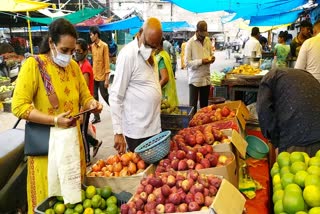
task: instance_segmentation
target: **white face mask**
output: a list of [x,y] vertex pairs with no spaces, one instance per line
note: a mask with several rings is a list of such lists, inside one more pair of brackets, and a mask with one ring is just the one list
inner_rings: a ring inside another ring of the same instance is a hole
[[140,53],[144,59],[145,60],[147,61],[151,55],[152,51],[152,48],[151,47],[147,47],[142,43],[139,49]]
[[52,57],[54,62],[61,67],[67,67],[69,64],[72,58],[72,55],[66,54],[64,54],[58,51],[56,45],[54,44],[55,49],[56,49],[57,54],[56,57],[51,49],[51,51]]

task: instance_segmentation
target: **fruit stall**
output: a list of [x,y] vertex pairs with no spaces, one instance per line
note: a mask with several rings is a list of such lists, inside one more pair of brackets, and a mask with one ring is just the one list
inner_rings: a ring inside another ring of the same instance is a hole
[[2,110],[5,112],[11,112],[11,96],[12,98],[15,83],[13,82],[12,84],[10,78],[6,77],[0,77],[0,110]]
[[[224,213],[228,214],[255,213],[270,213],[270,200],[269,169],[268,160],[265,153],[260,154],[259,159],[250,157],[246,154],[250,149],[254,149],[246,140],[246,119],[248,119],[248,111],[242,101],[232,101],[221,104],[213,105],[200,109],[196,114],[190,114],[189,108],[184,113],[178,108],[173,108],[163,105],[163,109],[166,109],[165,115],[187,118],[187,125],[183,124],[178,130],[174,127],[174,135],[169,131],[165,131],[151,138],[136,148],[135,153],[130,152],[120,155],[116,154],[97,161],[87,172],[83,193],[82,202],[71,205],[64,205],[64,210],[75,211],[75,207],[82,207],[84,213],[173,213],[180,212],[203,213]],[[37,207],[42,209],[42,213],[59,213],[57,207],[63,205],[62,198],[54,197],[49,207],[49,198]],[[103,197],[101,191],[105,188],[112,188],[112,195],[122,203],[117,203],[117,210],[108,211],[104,205],[109,198]],[[86,193],[88,187],[97,189],[94,193]]]

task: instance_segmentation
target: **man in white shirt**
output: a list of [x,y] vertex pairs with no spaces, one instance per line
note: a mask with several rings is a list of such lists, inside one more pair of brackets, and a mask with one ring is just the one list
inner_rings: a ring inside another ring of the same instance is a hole
[[110,102],[111,114],[114,132],[114,147],[120,154],[126,152],[126,145],[132,153],[136,147],[148,138],[161,132],[160,112],[161,94],[161,90],[158,73],[158,69],[154,59],[153,52],[160,44],[162,36],[162,30],[160,21],[155,18],[149,18],[145,23],[135,39],[124,47],[120,52],[117,58],[117,64],[113,82],[110,91]]
[[210,38],[208,36],[207,27],[207,23],[204,21],[199,21],[197,24],[197,29],[195,34],[187,43],[185,51],[185,58],[186,66],[188,69],[189,98],[189,105],[194,107],[195,112],[197,111],[197,107],[198,99],[200,100],[200,109],[208,105],[208,101],[210,88],[210,64],[214,62],[215,58],[212,54],[212,46]]
[[306,40],[302,45],[295,66],[296,69],[301,69],[306,70],[309,72],[320,82],[320,34],[320,19],[314,24],[313,29],[313,33],[314,37],[311,38]]
[[[244,58],[244,64],[249,64],[249,58],[253,57],[261,57],[262,55],[262,47],[259,41],[260,33],[259,28],[257,27],[253,27],[251,31],[251,36],[249,40],[245,43],[244,52],[243,50]],[[255,52],[255,56],[254,56],[253,52]]]

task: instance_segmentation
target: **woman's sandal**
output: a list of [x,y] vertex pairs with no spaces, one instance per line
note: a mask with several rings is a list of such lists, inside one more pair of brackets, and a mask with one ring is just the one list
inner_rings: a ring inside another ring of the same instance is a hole
[[100,140],[96,146],[94,146],[93,151],[93,157],[95,157],[97,155],[98,151],[102,144],[102,140],[101,142]]

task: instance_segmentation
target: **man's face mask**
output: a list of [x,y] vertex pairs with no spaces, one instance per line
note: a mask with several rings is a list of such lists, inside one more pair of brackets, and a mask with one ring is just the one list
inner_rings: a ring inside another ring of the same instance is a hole
[[62,54],[64,53],[59,52],[55,44],[54,45],[56,51],[56,55],[55,56],[52,50],[51,51],[52,58],[54,62],[55,63],[61,67],[67,67],[69,64],[72,58],[72,55],[66,54]]

